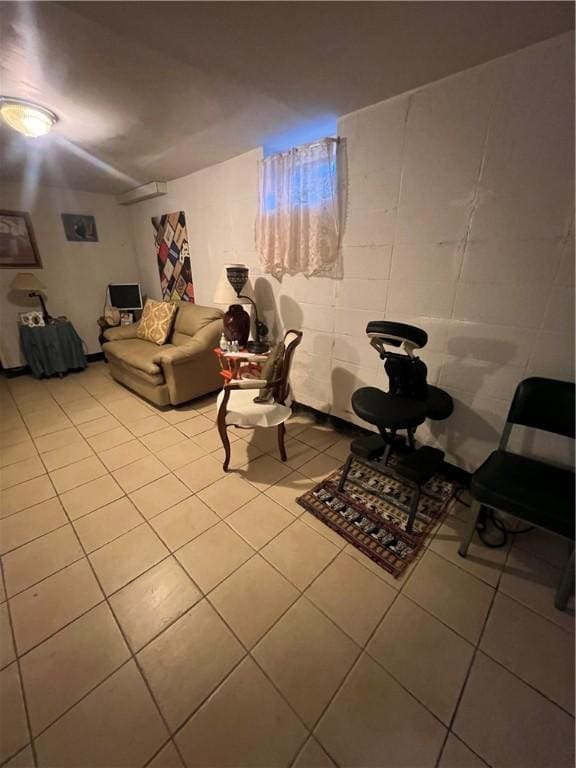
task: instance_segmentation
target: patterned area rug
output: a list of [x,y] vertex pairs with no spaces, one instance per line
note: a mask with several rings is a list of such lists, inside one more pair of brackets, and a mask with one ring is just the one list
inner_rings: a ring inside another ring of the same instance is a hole
[[337,487],[341,470],[337,470],[297,500],[299,504],[394,576],[400,576],[422,547],[434,525],[444,517],[448,503],[457,488],[441,475],[434,475],[422,488],[417,514],[412,533],[407,533],[405,529],[413,491],[410,487],[378,470],[373,464],[369,465],[354,459],[343,492],[338,492]]

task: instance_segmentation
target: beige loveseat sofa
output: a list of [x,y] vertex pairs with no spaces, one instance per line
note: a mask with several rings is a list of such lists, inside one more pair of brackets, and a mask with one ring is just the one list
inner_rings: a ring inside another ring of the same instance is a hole
[[103,345],[103,350],[110,367],[111,374],[115,379],[157,405],[180,404],[220,389],[222,385],[217,356],[212,352],[218,345],[223,328],[222,311],[185,302],[176,302],[178,306],[172,331],[167,344],[159,345],[137,337],[138,323],[106,330],[104,335],[107,340]]

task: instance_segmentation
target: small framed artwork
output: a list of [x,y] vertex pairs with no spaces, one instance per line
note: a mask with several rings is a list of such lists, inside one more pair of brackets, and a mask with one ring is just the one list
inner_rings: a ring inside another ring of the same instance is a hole
[[25,267],[32,268],[43,268],[40,258],[29,212],[0,210],[0,268],[8,268],[12,269]]
[[75,242],[98,242],[98,237],[96,228],[95,217],[90,215],[62,213],[61,216],[67,240]]

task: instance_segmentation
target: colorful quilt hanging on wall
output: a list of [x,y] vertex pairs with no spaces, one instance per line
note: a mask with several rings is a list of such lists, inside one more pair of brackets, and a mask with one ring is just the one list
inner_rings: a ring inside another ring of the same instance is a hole
[[180,300],[194,302],[194,292],[185,215],[182,211],[151,218],[155,233],[156,254],[161,286],[163,300]]

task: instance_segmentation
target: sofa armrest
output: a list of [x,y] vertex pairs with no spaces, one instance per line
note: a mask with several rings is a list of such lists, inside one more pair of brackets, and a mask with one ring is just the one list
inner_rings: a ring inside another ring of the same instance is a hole
[[114,341],[126,339],[136,338],[139,325],[139,323],[132,323],[132,324],[121,326],[106,329],[103,334],[107,341]]
[[154,356],[153,361],[161,365],[181,365],[189,362],[198,355],[206,351],[205,346],[191,337],[190,342],[182,345],[163,350],[160,346],[158,353]]

